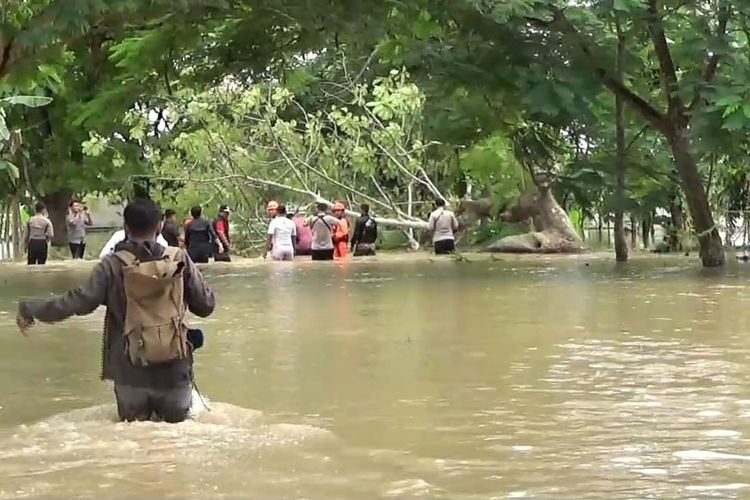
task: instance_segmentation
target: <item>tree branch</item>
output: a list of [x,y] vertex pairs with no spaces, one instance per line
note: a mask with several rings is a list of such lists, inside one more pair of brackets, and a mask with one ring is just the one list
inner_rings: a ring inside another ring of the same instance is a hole
[[[713,52],[710,56],[703,74],[703,84],[696,87],[690,107],[690,110],[695,109],[699,104],[702,98],[702,94],[706,86],[712,82],[717,72],[721,56],[720,52]],[[716,38],[724,42],[726,38],[728,21],[730,17],[730,6],[726,0],[721,3],[718,16],[718,25]]]
[[[681,121],[686,120],[684,104],[679,94],[679,87],[675,64],[668,44],[664,29],[663,22],[660,12],[659,0],[649,0],[648,8],[649,16],[649,29],[656,56],[660,69],[660,76],[662,81],[663,89],[666,94],[668,106],[668,114]],[[685,122],[681,125],[687,125]]]
[[620,95],[627,104],[636,111],[649,123],[655,128],[668,134],[668,124],[665,115],[644,99],[633,92],[611,75],[610,71],[596,63],[592,49],[588,41],[567,18],[562,10],[554,5],[547,6],[553,17],[553,21],[547,25],[557,25],[562,34],[573,40],[575,44],[592,65],[605,86],[615,95]]

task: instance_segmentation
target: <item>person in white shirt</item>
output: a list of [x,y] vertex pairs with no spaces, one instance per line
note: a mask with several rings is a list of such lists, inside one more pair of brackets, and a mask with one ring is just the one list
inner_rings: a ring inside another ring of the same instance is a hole
[[453,212],[445,208],[446,202],[442,198],[438,198],[435,203],[436,208],[430,215],[428,224],[433,235],[432,239],[434,247],[435,254],[449,254],[455,252],[455,233],[459,227],[458,222]]
[[296,224],[286,216],[286,209],[284,205],[278,205],[276,211],[276,215],[269,224],[267,232],[268,237],[266,251],[263,256],[265,258],[270,251],[273,260],[284,261],[290,261],[294,259],[297,235]]
[[[126,233],[124,229],[121,229],[114,232],[109,239],[100,252],[99,257],[101,259],[115,252],[115,247],[120,243],[126,240]],[[155,240],[158,244],[165,248],[169,246],[167,242],[160,233]]]

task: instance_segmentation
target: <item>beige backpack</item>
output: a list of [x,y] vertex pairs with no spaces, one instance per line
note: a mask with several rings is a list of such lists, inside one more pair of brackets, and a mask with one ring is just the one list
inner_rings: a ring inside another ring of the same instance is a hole
[[136,256],[125,250],[114,253],[124,264],[123,271],[124,287],[127,302],[124,333],[126,344],[126,350],[131,361],[136,367],[168,362],[188,356],[187,328],[184,322],[185,315],[183,273],[184,269],[183,254],[179,248],[167,247],[161,259],[145,261],[141,262]]

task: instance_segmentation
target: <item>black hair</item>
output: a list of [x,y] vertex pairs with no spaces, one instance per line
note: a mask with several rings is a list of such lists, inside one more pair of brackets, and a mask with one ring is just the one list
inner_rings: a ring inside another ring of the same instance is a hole
[[124,220],[127,231],[130,236],[143,236],[158,229],[162,218],[162,214],[160,208],[152,201],[147,199],[137,198],[128,203],[124,211]]
[[42,202],[41,201],[37,201],[35,205],[35,213],[38,214],[42,213],[46,208],[45,204]]
[[201,216],[202,214],[202,208],[199,206],[195,206],[191,208],[191,213],[192,217],[197,218]]
[[370,208],[369,204],[364,203],[360,205],[360,209],[362,213],[367,214],[369,214]]
[[175,215],[176,215],[176,211],[173,209],[166,209],[164,213],[164,218],[167,219]]
[[286,208],[283,204],[279,204],[276,210],[277,215],[282,215],[282,216],[286,215]]
[[319,203],[318,202],[317,207],[318,211],[327,211],[328,209],[328,204],[323,202]]
[[445,207],[446,203],[446,202],[443,198],[439,197],[435,199],[435,205],[438,207]]
[[71,199],[71,201],[69,203],[69,208],[73,208],[71,207],[76,203],[81,203],[80,199],[74,198],[75,199]]

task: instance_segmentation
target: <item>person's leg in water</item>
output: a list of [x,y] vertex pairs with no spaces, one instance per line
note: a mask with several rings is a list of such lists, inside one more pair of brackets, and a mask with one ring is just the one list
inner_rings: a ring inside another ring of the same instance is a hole
[[294,260],[294,255],[293,251],[289,250],[273,250],[271,253],[273,260],[278,261],[290,261]]
[[193,262],[198,263],[208,263],[211,252],[210,244],[204,244],[198,243],[192,245],[188,251],[189,256]]
[[156,416],[168,423],[178,423],[184,421],[188,417],[192,399],[192,385],[188,384],[165,390],[156,390],[152,391],[153,399],[155,408],[154,408]]
[[27,255],[28,253],[27,263],[28,265],[45,264],[47,257],[47,244],[46,240],[31,239],[28,244]]
[[334,249],[325,249],[323,250],[315,249],[311,251],[311,257],[313,261],[327,261],[334,260]]
[[150,390],[146,388],[136,387],[125,385],[115,383],[114,389],[117,403],[118,415],[121,421],[144,421],[151,419],[152,409],[149,399]]
[[445,255],[454,253],[455,249],[455,244],[454,240],[442,240],[434,243],[434,250],[436,255]]
[[78,254],[78,244],[76,243],[69,243],[69,247],[71,256],[72,259],[76,259]]

